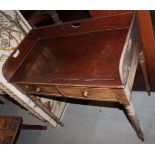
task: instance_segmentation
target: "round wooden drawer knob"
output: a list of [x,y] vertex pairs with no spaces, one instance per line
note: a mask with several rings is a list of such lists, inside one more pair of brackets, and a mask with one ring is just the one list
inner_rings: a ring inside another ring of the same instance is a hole
[[82,95],[83,97],[87,98],[88,96],[88,91],[84,91]]
[[29,86],[27,85],[24,86],[26,87],[24,88],[29,89]]
[[39,88],[40,87],[36,88],[36,92],[40,92],[42,90]]

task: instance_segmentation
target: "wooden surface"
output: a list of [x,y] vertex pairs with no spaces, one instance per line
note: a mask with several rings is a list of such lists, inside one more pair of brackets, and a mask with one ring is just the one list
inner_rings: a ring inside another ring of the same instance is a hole
[[121,87],[121,84],[118,70],[120,57],[125,41],[127,33],[128,28],[123,28],[123,29],[107,31],[102,31],[85,34],[81,34],[76,36],[69,36],[54,38],[50,38],[38,41],[31,51],[31,53],[25,59],[22,65],[14,78],[12,78],[11,82],[18,82],[39,83],[53,84],[76,85],[84,85],[104,87]]
[[[114,85],[117,87],[121,86],[118,69],[119,65],[119,61],[121,54],[125,41],[128,29],[130,25],[132,14],[128,14],[124,15],[110,18],[101,18],[92,20],[90,19],[83,21],[79,21],[81,27],[72,27],[74,22],[70,23],[62,24],[55,26],[46,27],[46,32],[43,28],[37,29],[33,29],[22,43],[18,48],[18,50],[14,52],[4,65],[3,68],[3,73],[7,80],[14,82],[18,82],[22,81],[31,83],[33,82],[40,83],[44,83],[45,80],[46,83],[55,84],[73,84],[80,85],[85,84],[102,86],[109,85],[107,86]],[[17,51],[21,51],[18,57],[14,58],[14,56]],[[19,65],[24,61],[22,66]],[[118,21],[119,18],[123,20]],[[49,66],[47,68],[47,61]],[[35,45],[32,49],[32,47],[35,43]]]
[[[135,53],[139,54],[141,46],[137,28],[137,19],[134,13],[126,13],[118,15],[84,20],[42,28],[34,29],[28,34],[26,38],[9,58],[3,67],[3,73],[7,80],[25,92],[29,96],[33,94],[64,97],[69,98],[106,101],[116,101],[123,105],[132,124],[138,136],[142,141],[144,138],[133,107],[130,101],[130,96],[131,90],[125,89],[128,80],[130,80],[130,86],[131,88],[134,78],[134,74],[132,77],[128,77],[132,71],[129,67],[133,67],[137,68],[137,63],[133,64],[131,63],[138,62],[138,58]],[[27,45],[31,42],[28,48]],[[38,101],[40,108],[40,102]]]
[[41,38],[52,37],[50,36],[56,37],[65,36],[69,34],[69,35],[73,35],[81,33],[88,33],[96,31],[96,34],[98,30],[114,29],[122,27],[129,27],[130,21],[132,17],[132,14],[127,14],[125,15],[117,16],[117,20],[115,17],[109,18],[111,19],[104,17],[106,18],[95,19],[91,20],[89,19],[82,22],[80,27],[73,26],[81,21],[72,22],[55,26],[50,26],[45,28],[33,29],[29,34],[19,46],[18,48],[19,52],[22,51],[18,57],[14,58],[14,54],[17,52],[12,53],[7,62],[7,64],[9,67],[6,66],[6,62],[3,67],[4,68],[6,69],[2,71],[7,80],[11,79],[12,75],[16,72],[17,68],[19,68],[20,63],[19,62],[23,61],[23,60],[27,54],[28,55],[31,50],[30,50],[35,43]]
[[23,120],[22,121],[22,117],[16,116],[0,116],[0,144],[10,144],[14,143],[14,142],[17,137],[15,136],[17,136],[20,129],[29,130],[47,130],[47,126],[37,125],[22,124]]
[[0,116],[0,144],[9,144],[13,143],[14,140],[18,131],[20,125],[22,121],[22,118],[21,117],[5,116]]
[[[143,11],[139,10],[136,12],[138,12],[141,34],[144,45],[145,50],[144,52],[146,60],[146,65],[148,69],[149,77],[151,84],[151,88],[153,92],[155,89],[155,84],[154,80],[155,76],[155,66],[154,62],[155,58],[155,47],[153,30],[152,26],[152,22],[150,16],[150,12],[145,10]],[[72,21],[83,18],[89,18],[88,13],[86,11],[58,11],[57,12],[62,20],[65,18],[70,18],[70,16],[74,16],[70,19],[65,21]],[[90,10],[89,13],[91,17],[103,17],[112,16],[118,14],[122,14],[132,12],[132,10]],[[143,84],[144,80],[142,76],[142,73],[139,65],[136,75],[137,73],[134,85],[134,90],[145,90],[145,88]],[[75,18],[75,14],[77,14],[77,12],[79,16],[80,14],[80,18]],[[24,11],[27,12],[28,14],[32,12],[30,11]]]
[[92,18],[93,17],[98,17],[102,16],[102,17],[115,15],[118,14],[129,13],[133,11],[131,10],[89,10],[89,12]]
[[[141,37],[143,44],[144,53],[146,61],[146,66],[148,71],[150,83],[151,85],[151,91],[155,91],[155,60],[155,44],[153,28],[150,13],[150,11],[146,10],[138,10],[137,13],[139,21],[139,25]],[[95,17],[108,16],[114,15],[122,13],[129,12],[126,10],[93,10],[89,11],[91,16],[95,18]],[[134,90],[145,90],[144,81],[144,77],[143,79],[142,73],[139,66],[137,72],[134,85]]]
[[[153,28],[151,18],[150,13],[151,12],[143,10],[145,11],[138,11],[139,24],[140,28],[140,32],[143,44],[144,54],[146,63],[147,71],[148,69],[149,78],[151,85],[151,91],[155,91],[155,60],[155,44]],[[139,78],[141,77],[137,77],[137,87],[141,88],[141,83],[138,83],[138,78],[141,79]],[[139,74],[138,76],[140,76]]]

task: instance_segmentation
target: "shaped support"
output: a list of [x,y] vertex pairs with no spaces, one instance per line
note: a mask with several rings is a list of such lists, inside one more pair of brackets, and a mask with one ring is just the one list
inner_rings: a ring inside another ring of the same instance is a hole
[[147,91],[149,96],[150,96],[150,90],[151,90],[149,81],[148,76],[147,70],[146,66],[145,59],[143,51],[141,51],[139,55],[139,61],[143,75],[144,78],[146,91]]

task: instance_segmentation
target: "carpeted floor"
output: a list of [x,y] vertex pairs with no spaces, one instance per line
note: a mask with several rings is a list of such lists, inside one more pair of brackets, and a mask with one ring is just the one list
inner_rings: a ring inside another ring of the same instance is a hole
[[[141,142],[137,137],[133,129],[124,113],[122,109],[112,105],[103,104],[103,106],[92,106],[97,103],[92,102],[88,105],[70,104],[64,116],[63,121],[65,125],[64,127],[60,127],[56,129],[49,127],[47,131],[27,131],[22,130],[19,135],[17,143],[50,143],[48,144],[57,143],[65,143],[69,144],[76,143],[104,143],[102,144],[111,143],[141,143],[139,144],[148,143],[155,143],[155,93],[152,93],[150,97],[144,92],[133,92],[132,99],[134,105],[144,134],[145,141]],[[35,124],[42,124],[41,121],[30,115],[25,110],[18,106],[8,101],[4,100],[5,104],[0,107],[0,115],[19,115],[23,117],[24,123]]]

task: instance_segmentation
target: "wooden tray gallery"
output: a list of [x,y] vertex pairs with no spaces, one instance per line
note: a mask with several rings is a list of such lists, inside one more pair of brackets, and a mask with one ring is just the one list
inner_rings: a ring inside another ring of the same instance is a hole
[[[67,93],[69,87],[71,92],[75,91],[77,97],[83,92],[84,88],[92,88],[92,95],[96,92],[100,93],[100,90],[95,88],[123,88],[127,78],[132,57],[132,48],[134,48],[134,38],[135,40],[133,24],[134,13],[130,12],[126,13],[105,17],[75,21],[63,24],[33,29],[30,32],[15,51],[11,55],[3,66],[3,74],[8,81],[20,89],[28,93],[58,96],[68,96]],[[102,91],[102,96],[104,96],[104,92]],[[79,89],[74,90],[75,87]]]

